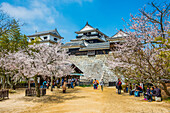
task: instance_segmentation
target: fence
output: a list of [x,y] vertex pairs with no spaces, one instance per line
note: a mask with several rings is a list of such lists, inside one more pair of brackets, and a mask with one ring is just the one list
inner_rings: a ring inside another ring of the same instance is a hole
[[[26,89],[25,92],[25,96],[35,96],[36,94],[36,90],[34,89]],[[41,88],[40,91],[40,95],[43,96],[46,94],[46,89],[45,88]]]
[[10,98],[9,97],[9,90],[2,90],[4,89],[0,90],[0,99]]

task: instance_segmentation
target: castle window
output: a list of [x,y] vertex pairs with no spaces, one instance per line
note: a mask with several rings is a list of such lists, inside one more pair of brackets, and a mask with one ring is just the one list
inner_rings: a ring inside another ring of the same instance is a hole
[[91,35],[91,32],[88,32],[87,35]]
[[54,38],[55,41],[57,41],[57,38]]
[[47,36],[43,37],[44,39],[45,41],[47,38]]
[[89,41],[89,43],[93,43],[93,41]]

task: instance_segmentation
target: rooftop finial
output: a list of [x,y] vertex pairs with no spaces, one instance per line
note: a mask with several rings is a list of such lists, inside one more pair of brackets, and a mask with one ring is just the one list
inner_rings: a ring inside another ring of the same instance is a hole
[[120,31],[123,31],[121,28]]
[[87,20],[86,25],[89,25]]

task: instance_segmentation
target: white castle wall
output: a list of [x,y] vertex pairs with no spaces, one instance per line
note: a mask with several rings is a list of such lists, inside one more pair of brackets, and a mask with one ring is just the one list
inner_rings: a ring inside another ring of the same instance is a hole
[[95,57],[81,56],[71,56],[70,59],[79,69],[83,71],[84,75],[85,76],[81,79],[88,80],[94,79],[101,80],[102,77],[107,84],[110,81],[117,81],[117,77],[115,75],[109,68],[106,64],[106,62],[107,58],[106,60],[107,55],[96,55]]

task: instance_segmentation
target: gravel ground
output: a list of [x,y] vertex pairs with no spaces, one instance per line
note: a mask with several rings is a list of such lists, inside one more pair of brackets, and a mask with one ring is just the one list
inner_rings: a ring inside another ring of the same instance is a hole
[[47,95],[40,98],[34,97],[25,97],[24,94],[24,89],[20,89],[16,91],[18,93],[10,94],[10,99],[6,100],[0,101],[0,113],[170,113],[170,103],[162,102],[148,102],[143,100],[143,97],[138,97],[130,96],[127,94],[122,94],[120,95],[116,94],[116,90],[117,89],[113,88],[104,87],[104,91],[99,90],[95,90],[94,91],[92,87],[83,88],[79,87],[74,88],[76,89],[71,89],[67,90],[67,93],[63,94],[61,89],[56,89],[52,92],[48,90],[47,91]]

